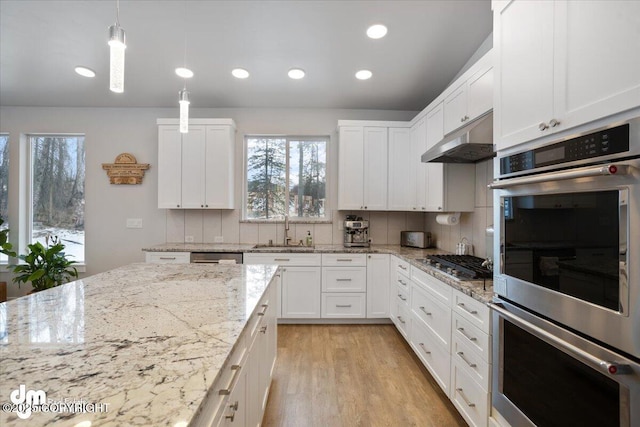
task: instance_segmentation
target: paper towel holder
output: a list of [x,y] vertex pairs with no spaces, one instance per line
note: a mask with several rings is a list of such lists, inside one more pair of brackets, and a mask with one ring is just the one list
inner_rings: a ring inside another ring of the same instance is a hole
[[436,221],[438,224],[451,226],[454,225],[458,225],[460,221],[460,212],[451,212],[453,213],[448,213],[438,214],[436,217]]

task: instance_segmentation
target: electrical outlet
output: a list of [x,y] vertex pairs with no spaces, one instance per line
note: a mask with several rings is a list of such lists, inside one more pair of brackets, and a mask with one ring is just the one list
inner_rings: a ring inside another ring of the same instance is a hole
[[186,235],[185,238],[185,243],[193,243],[194,241],[194,236],[190,235]]
[[224,237],[222,236],[215,236],[214,239],[214,243],[223,243],[224,241]]
[[142,225],[142,218],[127,218],[126,223],[126,228],[143,228]]

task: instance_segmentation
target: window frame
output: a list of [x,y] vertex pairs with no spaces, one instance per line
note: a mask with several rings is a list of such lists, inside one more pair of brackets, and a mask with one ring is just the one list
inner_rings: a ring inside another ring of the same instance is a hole
[[285,159],[285,167],[286,171],[285,182],[285,199],[288,203],[289,197],[289,191],[290,145],[291,141],[319,141],[325,143],[325,195],[324,216],[320,217],[289,217],[290,223],[332,223],[330,205],[328,194],[330,186],[329,169],[329,150],[331,138],[330,135],[297,135],[275,134],[245,134],[243,140],[243,163],[242,167],[243,173],[242,186],[242,211],[240,223],[276,223],[283,222],[286,218],[248,218],[248,140],[255,138],[263,138],[284,139],[286,144]]
[[[33,151],[33,145],[32,140],[39,137],[64,138],[83,137],[83,144],[86,144],[86,134],[82,133],[59,133],[25,133],[26,145],[26,167],[27,171],[26,176],[26,206],[24,212],[19,216],[24,220],[25,228],[24,226],[25,234],[24,239],[25,245],[24,249],[26,252],[26,246],[33,243],[33,198],[34,194],[33,187],[33,168],[34,164]],[[70,259],[77,262],[74,265],[79,272],[84,272],[86,264],[86,230],[84,230],[85,234],[85,240],[83,246],[83,260]],[[85,150],[85,186],[86,184],[86,148]]]
[[[11,151],[10,134],[7,132],[0,132],[0,138],[6,138],[6,143],[8,147],[9,151],[9,157],[8,161],[9,167],[8,182],[10,182],[11,154],[10,156]],[[9,264],[9,256],[2,254],[0,254],[0,265],[5,265]],[[10,224],[9,217],[9,213],[8,211],[6,217],[3,218],[4,222]],[[7,197],[8,199],[10,185],[7,185]],[[8,209],[8,202],[7,207]]]

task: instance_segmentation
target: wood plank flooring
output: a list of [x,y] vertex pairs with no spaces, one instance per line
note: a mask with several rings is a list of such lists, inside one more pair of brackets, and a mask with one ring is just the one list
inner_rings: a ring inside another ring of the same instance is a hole
[[294,427],[409,426],[466,426],[465,422],[393,325],[278,325],[278,359],[263,423],[265,427],[288,426]]

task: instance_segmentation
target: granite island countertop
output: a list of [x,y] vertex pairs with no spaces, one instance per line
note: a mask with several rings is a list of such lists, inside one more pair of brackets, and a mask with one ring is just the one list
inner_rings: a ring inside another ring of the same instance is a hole
[[460,281],[430,266],[415,260],[423,259],[428,255],[448,253],[440,249],[434,248],[421,249],[405,247],[398,245],[372,245],[368,248],[356,247],[345,247],[341,244],[322,244],[311,247],[303,247],[293,246],[284,250],[277,247],[272,249],[265,247],[255,248],[255,244],[213,243],[165,243],[141,249],[146,252],[225,252],[248,253],[267,253],[271,252],[286,253],[384,253],[397,256],[419,269],[424,271],[460,291],[483,303],[488,304],[493,299],[493,282],[487,279],[486,284],[481,280],[469,281]]
[[26,390],[43,390],[48,400],[60,402],[84,402],[93,405],[94,413],[33,413],[25,422],[13,412],[0,411],[0,426],[42,425],[73,426],[88,420],[91,426],[185,426],[192,419],[210,387],[214,384],[222,367],[276,271],[276,266],[247,265],[133,264],[0,304],[0,403],[10,404],[10,393],[24,384]]

